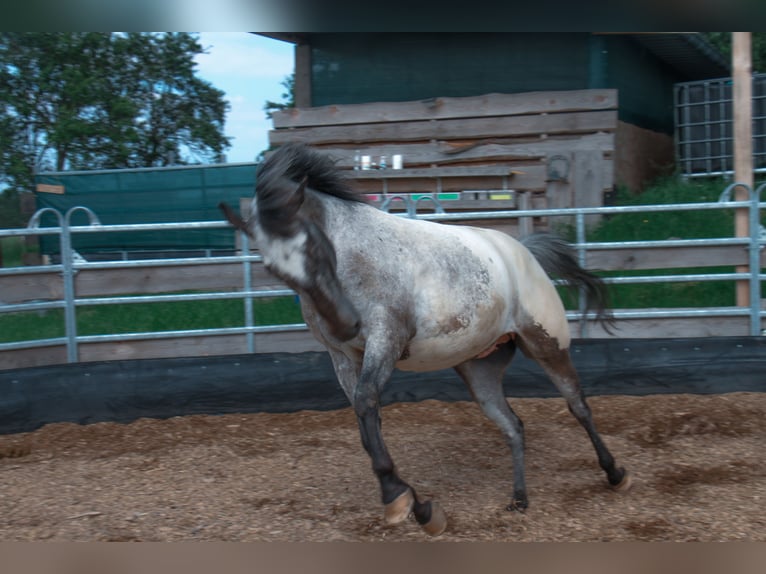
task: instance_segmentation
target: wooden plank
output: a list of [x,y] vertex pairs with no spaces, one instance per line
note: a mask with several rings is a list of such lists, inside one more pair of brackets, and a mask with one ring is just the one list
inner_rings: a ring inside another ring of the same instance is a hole
[[[510,210],[518,208],[517,203],[514,199],[460,199],[458,200],[447,200],[441,201],[442,208],[449,213],[461,211],[502,210]],[[429,200],[423,200],[417,203],[417,213],[433,213],[435,210],[435,204]],[[389,212],[399,213],[405,211],[406,207],[403,201],[393,200],[390,206]],[[380,207],[383,202],[382,196],[370,203],[376,207]]]
[[[570,182],[572,187],[573,207],[603,207],[603,191],[611,186],[611,181],[603,182],[602,153],[596,150],[577,150],[572,153],[571,160]],[[602,215],[594,214],[585,215],[585,223],[589,226],[595,225],[602,219]]]
[[476,166],[470,167],[462,166],[422,168],[412,168],[397,170],[392,169],[378,170],[359,170],[348,174],[351,179],[362,180],[400,179],[407,178],[425,178],[429,179],[483,176],[512,176],[514,171],[510,166],[502,165],[494,165],[490,166]]
[[[80,345],[80,362],[110,360],[146,358],[214,356],[247,353],[245,334],[212,336],[188,337],[173,339],[127,341],[112,343],[93,343]],[[323,351],[324,347],[307,330],[290,332],[263,334],[255,334],[255,353],[278,352],[296,353],[310,351]]]
[[[354,181],[352,187],[357,193],[370,194],[382,194],[385,190],[389,193],[434,193],[439,190],[437,180],[428,178],[413,178],[392,180],[384,182],[380,180],[370,180]],[[449,178],[441,181],[441,192],[460,192],[470,190],[503,189],[503,181],[502,177],[487,177],[483,178]],[[508,189],[518,189],[535,188],[542,185],[542,178],[537,176],[540,170],[536,170],[534,175],[525,174],[508,179]]]
[[[228,336],[207,336],[173,339],[80,344],[80,362],[105,361],[123,359],[214,356],[247,353],[244,335]],[[616,333],[609,335],[599,324],[588,322],[588,336],[592,338],[669,338],[727,336],[740,336],[749,330],[749,317],[700,317],[668,318],[622,319],[618,321]],[[325,351],[307,330],[283,333],[259,334],[255,336],[255,353]],[[11,351],[0,351],[0,370],[24,368],[66,363],[65,347],[61,345],[42,349],[31,349]],[[579,333],[579,320],[573,320],[569,322],[573,334]]]
[[63,282],[60,272],[13,275],[0,276],[0,302],[4,304],[15,304],[39,300],[54,300],[63,298]]
[[427,119],[449,119],[471,117],[567,112],[571,111],[616,109],[618,96],[615,89],[599,90],[584,90],[529,92],[517,94],[492,93],[479,96],[454,98],[443,97],[426,100],[401,102],[382,102],[326,106],[309,108],[299,107],[277,112],[273,117],[274,128],[340,125],[381,122],[395,122]]
[[[588,250],[586,267],[593,269],[624,270],[655,269],[738,265],[747,261],[748,255],[746,249],[741,246],[700,246],[702,247],[640,248],[600,250]],[[761,265],[766,265],[766,253],[761,252]]]
[[19,369],[38,366],[61,364],[67,363],[66,348],[62,345],[39,348],[0,351],[0,371],[12,369]]
[[35,190],[35,191],[39,193],[43,193],[64,194],[65,192],[65,187],[62,185],[40,184],[37,184]]
[[[243,277],[242,264],[231,263],[214,265],[191,265],[118,269],[81,270],[76,277],[75,286],[78,297],[115,295],[129,293],[160,293],[191,289],[198,290],[234,290],[241,289],[243,285]],[[269,287],[279,282],[265,270],[262,264],[252,264],[251,269],[251,281],[254,289]]]
[[299,142],[315,145],[335,143],[358,144],[369,142],[412,141],[437,139],[483,138],[502,137],[538,134],[571,134],[604,131],[615,132],[617,123],[617,112],[612,110],[587,112],[571,112],[556,114],[478,118],[401,122],[324,126],[313,128],[292,128],[268,132],[270,144],[276,146],[291,142]]
[[[516,173],[508,181],[508,188],[513,190],[526,191],[542,191],[546,190],[548,177],[546,166],[541,163],[531,165],[520,165],[513,168]],[[493,189],[502,188],[502,178],[488,176],[484,177],[464,178],[457,177],[445,178],[441,181],[443,191],[455,191]],[[398,178],[387,182],[388,188],[391,193],[409,193],[436,192],[436,182],[431,178],[415,177],[417,178]],[[355,179],[356,172],[349,172],[348,176],[351,180],[351,186],[356,192],[368,194],[383,192],[383,185],[381,179]],[[611,189],[613,182],[613,161],[604,159],[601,163],[603,189]]]
[[[679,318],[668,318],[622,319],[617,322],[618,329],[614,330],[614,334],[608,334],[601,325],[589,322],[587,334],[589,338],[683,338],[741,336],[749,331],[749,317],[699,317]],[[579,331],[579,323],[575,321],[570,321],[571,332],[576,335]]]
[[[502,162],[540,159],[552,155],[569,153],[578,149],[597,149],[606,154],[614,153],[614,134],[601,132],[577,136],[555,135],[543,139],[538,136],[515,138],[500,138],[469,140],[436,141],[428,143],[417,142],[369,143],[360,148],[361,153],[377,158],[383,155],[390,159],[395,154],[402,154],[405,167],[431,166],[435,165],[442,166],[459,163]],[[320,151],[332,157],[340,169],[351,169],[354,165],[354,155],[357,147],[340,147],[339,146],[319,147]]]
[[[221,335],[164,339],[95,343],[82,343],[78,346],[81,363],[127,359],[216,356],[247,353],[246,340],[244,335]],[[278,333],[255,334],[255,347],[256,353],[325,351],[324,347],[307,330]],[[64,344],[50,347],[9,351],[0,351],[0,371],[5,370],[66,363],[66,349]]]

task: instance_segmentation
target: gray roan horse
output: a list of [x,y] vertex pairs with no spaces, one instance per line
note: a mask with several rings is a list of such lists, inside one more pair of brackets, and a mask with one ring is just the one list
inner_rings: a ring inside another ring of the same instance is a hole
[[381,433],[379,394],[394,370],[427,371],[454,367],[488,418],[498,425],[510,446],[513,462],[513,494],[508,510],[524,510],[528,504],[525,481],[523,424],[508,404],[502,388],[502,375],[517,349],[538,362],[567,401],[569,409],[587,432],[610,485],[622,491],[630,487],[630,477],[615,462],[596,430],[569,354],[570,336],[564,308],[548,272],[586,290],[591,306],[603,321],[610,318],[604,307],[604,285],[597,277],[579,266],[568,243],[549,234],[532,234],[520,242],[498,231],[408,219],[378,211],[350,190],[331,158],[301,144],[286,144],[269,156],[259,169],[250,218],[246,222],[224,204],[220,205],[230,223],[254,237],[267,269],[299,293],[304,317],[314,335],[329,351],[337,377],[356,414],[362,442],[380,484],[387,523],[403,522],[411,513],[428,534],[437,535],[444,531],[447,518],[437,502],[421,500],[412,487],[399,476]]

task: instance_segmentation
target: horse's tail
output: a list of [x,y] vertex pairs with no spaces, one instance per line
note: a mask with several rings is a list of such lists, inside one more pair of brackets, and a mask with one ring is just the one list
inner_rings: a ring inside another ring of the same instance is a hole
[[614,325],[614,318],[609,309],[609,300],[606,284],[596,275],[585,269],[578,263],[576,253],[572,246],[563,239],[555,235],[547,233],[534,233],[520,239],[521,243],[528,249],[537,260],[545,272],[550,275],[566,281],[572,293],[578,293],[581,288],[585,290],[585,313],[592,309],[596,314],[596,320],[602,324],[609,333]]

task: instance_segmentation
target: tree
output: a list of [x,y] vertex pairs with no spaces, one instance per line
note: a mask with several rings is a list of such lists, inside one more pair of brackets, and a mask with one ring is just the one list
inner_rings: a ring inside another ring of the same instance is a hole
[[3,142],[0,154],[0,182],[12,193],[32,189],[34,173],[49,170],[148,167],[212,161],[231,145],[223,133],[225,115],[229,107],[222,92],[195,75],[194,55],[204,52],[195,35],[184,33],[149,34],[145,33],[21,33],[1,32],[0,37],[0,136]]
[[[762,72],[766,71],[766,33],[762,32],[752,32],[752,68],[754,73]],[[702,33],[709,42],[720,51],[723,56],[729,60],[731,59],[731,32],[705,32]]]
[[285,77],[280,84],[285,90],[281,95],[281,102],[274,102],[267,100],[264,106],[264,111],[266,111],[267,118],[272,119],[274,111],[282,110],[295,107],[294,88],[294,82],[295,78],[294,73],[290,75]]

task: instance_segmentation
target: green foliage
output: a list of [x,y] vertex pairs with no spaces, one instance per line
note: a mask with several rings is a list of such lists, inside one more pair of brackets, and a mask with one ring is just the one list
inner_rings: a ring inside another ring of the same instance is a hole
[[280,85],[286,90],[281,95],[281,102],[273,102],[268,99],[264,106],[264,111],[266,111],[267,118],[272,119],[274,111],[278,111],[295,107],[294,90],[294,85],[295,75],[291,74],[283,79]]
[[0,192],[0,229],[22,227],[25,223],[21,215],[20,198],[18,193],[6,192]]
[[[4,237],[0,239],[0,261],[3,267],[17,267],[23,265],[23,255],[25,251],[24,239],[20,237]],[[2,300],[1,295],[0,300]]]
[[[752,69],[754,73],[761,73],[766,72],[766,32],[751,32],[752,55]],[[702,32],[705,37],[715,48],[719,50],[724,57],[730,60],[732,51],[731,40],[731,32]]]
[[8,186],[11,194],[31,189],[35,172],[50,170],[147,167],[212,160],[230,145],[222,131],[228,106],[223,93],[195,75],[194,56],[203,51],[195,36],[187,33],[28,33],[0,32],[0,135],[4,143],[0,151],[0,182]]

